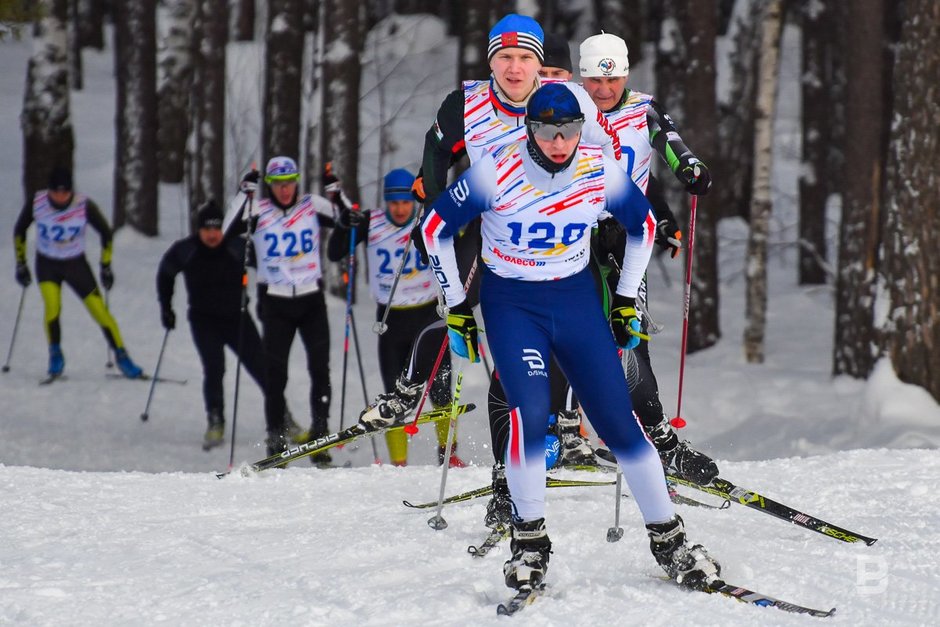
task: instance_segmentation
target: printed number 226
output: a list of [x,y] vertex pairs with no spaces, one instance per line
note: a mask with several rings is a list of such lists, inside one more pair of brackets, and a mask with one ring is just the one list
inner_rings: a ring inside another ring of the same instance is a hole
[[[281,256],[292,257],[302,253],[311,253],[314,247],[313,232],[309,229],[300,230],[299,238],[296,233],[289,231],[282,232],[279,238],[278,234],[272,233],[266,233],[263,238],[268,245],[266,253],[267,257],[276,257]],[[283,250],[281,250],[281,244],[283,244]]]

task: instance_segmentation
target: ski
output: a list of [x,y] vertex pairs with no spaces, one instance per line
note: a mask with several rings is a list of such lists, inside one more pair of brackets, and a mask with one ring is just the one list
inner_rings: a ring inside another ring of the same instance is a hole
[[497,608],[497,615],[511,616],[533,603],[545,590],[545,584],[540,584],[534,587],[527,586],[522,588],[505,603],[499,604]]
[[[613,481],[597,481],[577,480],[559,479],[551,477],[546,477],[546,488],[580,487],[605,486],[615,485]],[[445,498],[442,504],[448,504],[467,501],[477,498],[487,496],[492,494],[492,486],[488,485],[483,487],[475,489]],[[434,501],[416,504],[403,499],[403,503],[406,507],[420,509],[426,509],[438,506],[438,501]]]
[[827,611],[810,608],[767,596],[749,589],[720,581],[703,591],[726,596],[741,602],[762,607],[774,607],[783,611],[800,614],[806,614],[816,617],[829,617],[835,614],[836,608],[834,607]]
[[[726,499],[719,505],[715,505],[694,499],[681,494],[676,491],[674,485],[676,484],[667,483],[670,498],[674,504],[676,504],[707,509],[720,510],[726,509],[730,507],[730,501]],[[624,497],[630,496],[625,494]]]
[[149,382],[155,380],[159,383],[170,383],[180,385],[186,385],[188,381],[187,379],[183,379],[171,378],[159,376],[155,378],[151,375],[142,373],[140,376],[130,379],[122,374],[116,373],[106,373],[106,377],[109,379],[123,379],[135,381],[144,381]]
[[741,487],[720,477],[716,477],[709,485],[705,486],[667,474],[667,480],[673,483],[695,489],[770,515],[796,525],[846,543],[854,543],[863,542],[871,547],[877,540],[835,525],[768,498],[761,494]]
[[487,536],[480,545],[472,545],[468,546],[467,551],[474,557],[480,558],[483,557],[503,540],[509,538],[511,534],[509,526],[501,524],[490,530]]
[[[241,468],[241,475],[247,476],[254,472],[283,467],[296,460],[316,454],[337,446],[347,444],[364,436],[385,433],[389,431],[404,429],[405,424],[383,429],[369,430],[357,423],[340,432],[327,435],[298,445],[292,446],[280,453],[268,457]],[[452,408],[448,407],[423,413],[416,422],[420,424],[447,419],[451,417]],[[471,411],[475,409],[475,404],[469,403],[458,406],[458,416]],[[218,479],[227,476],[231,471],[216,473]]]
[[62,381],[67,379],[66,375],[62,374],[54,374],[42,379],[37,383],[40,385],[49,385],[56,381]]

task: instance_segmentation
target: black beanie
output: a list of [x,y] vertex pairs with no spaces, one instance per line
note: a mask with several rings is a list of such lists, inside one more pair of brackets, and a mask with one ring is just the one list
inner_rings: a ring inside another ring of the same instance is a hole
[[569,47],[568,42],[563,36],[553,33],[546,33],[544,44],[544,57],[543,66],[556,67],[561,68],[569,72],[573,72]]
[[210,199],[199,207],[197,213],[196,222],[197,228],[222,228],[224,217],[223,213],[214,200]]
[[55,166],[50,174],[49,179],[48,190],[54,190],[71,191],[73,188],[73,180],[71,171],[67,168],[63,166]]

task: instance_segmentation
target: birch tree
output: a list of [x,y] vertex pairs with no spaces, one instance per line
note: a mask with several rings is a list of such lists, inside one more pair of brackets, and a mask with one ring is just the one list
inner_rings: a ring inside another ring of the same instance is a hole
[[358,180],[359,107],[360,80],[361,72],[360,57],[363,36],[361,32],[358,9],[355,4],[336,0],[325,0],[323,27],[325,35],[323,73],[323,83],[328,87],[324,92],[321,128],[321,163],[332,162],[334,170],[343,183],[344,190],[355,201],[359,201]]
[[158,78],[157,87],[159,131],[157,149],[157,157],[161,183],[178,183],[183,181],[186,143],[189,130],[188,117],[190,94],[192,87],[192,56],[194,0],[166,0],[165,20],[162,25],[158,51]]
[[883,273],[876,310],[886,348],[898,377],[903,381],[922,386],[940,402],[940,258],[936,253],[940,244],[940,177],[936,168],[940,158],[940,137],[937,132],[937,122],[940,118],[940,93],[937,89],[937,78],[940,73],[940,8],[932,0],[907,0],[894,71],[892,139],[887,158],[887,217],[883,249]]
[[839,258],[836,285],[833,373],[865,378],[869,375],[877,355],[872,314],[882,211],[884,157],[887,149],[884,136],[886,111],[883,94],[888,87],[885,83],[884,42],[885,6],[882,0],[858,0],[845,27],[847,31],[846,72],[846,105],[845,170],[842,215],[839,243]]
[[193,217],[198,206],[210,198],[222,202],[224,198],[225,152],[225,92],[227,28],[228,0],[196,0],[193,28],[193,77],[190,98],[190,132],[186,161],[186,178],[189,195],[189,207]]
[[265,84],[262,111],[263,120],[262,133],[262,161],[266,162],[271,156],[284,155],[299,160],[301,113],[301,104],[303,52],[303,0],[270,0],[268,8],[265,55]]
[[488,34],[491,27],[490,20],[491,0],[481,0],[477,2],[470,2],[460,3],[461,18],[459,22],[458,45],[457,84],[464,80],[485,80],[490,74],[487,56],[488,40]]
[[833,28],[832,16],[823,3],[809,2],[798,7],[801,30],[802,63],[801,72],[802,133],[802,150],[799,180],[799,233],[798,274],[799,284],[821,284],[826,282],[825,260],[827,252],[826,235],[826,207],[829,187],[826,180],[828,150],[831,143],[832,110],[829,85],[827,81],[828,46]]
[[744,348],[746,360],[750,363],[763,363],[767,300],[767,240],[772,209],[771,184],[773,140],[773,122],[775,117],[782,24],[782,0],[771,0],[764,5],[764,15],[761,22],[761,43],[758,76],[754,141],[754,174],[752,194],[752,206],[746,265],[746,323],[744,333]]
[[139,0],[127,3],[117,2],[115,8],[115,68],[117,77],[116,136],[116,156],[115,160],[113,221],[115,228],[127,224],[146,235],[155,236],[158,229],[157,208],[156,125],[156,0]]
[[234,22],[234,41],[254,41],[254,35],[256,13],[255,0],[234,0],[234,5],[236,10],[236,14]]
[[20,122],[23,135],[23,188],[26,199],[31,199],[36,191],[46,187],[50,172],[57,164],[73,169],[74,138],[70,112],[67,34],[68,0],[45,0],[40,4],[41,13],[33,23],[33,49],[27,66],[26,85]]

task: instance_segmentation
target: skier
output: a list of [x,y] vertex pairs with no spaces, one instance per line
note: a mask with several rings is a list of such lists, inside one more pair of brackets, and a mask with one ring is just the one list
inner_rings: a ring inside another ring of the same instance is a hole
[[182,272],[188,295],[188,317],[193,339],[203,367],[203,394],[208,424],[203,441],[203,450],[209,450],[224,443],[224,425],[223,377],[225,370],[225,345],[235,351],[247,371],[263,391],[265,387],[263,352],[260,336],[250,315],[240,316],[243,285],[246,241],[238,236],[222,236],[223,213],[214,200],[209,200],[198,209],[196,217],[197,233],[177,241],[167,250],[159,264],[156,281],[161,321],[165,330],[175,329],[176,319],[172,304],[176,275]]
[[[628,49],[623,39],[613,34],[602,33],[587,38],[580,46],[579,68],[585,89],[618,134],[623,156],[618,165],[625,169],[639,189],[651,199],[657,219],[656,240],[675,257],[681,248],[681,233],[664,197],[660,183],[650,175],[651,157],[655,149],[690,194],[705,195],[711,184],[708,169],[684,143],[672,119],[652,97],[626,88],[629,72]],[[709,457],[691,447],[687,441],[681,441],[665,415],[658,394],[658,385],[651,366],[648,342],[642,339],[633,353],[638,357],[631,395],[636,412],[658,451],[667,472],[704,485],[710,483],[718,474],[717,466]],[[618,265],[625,238],[621,225],[613,219],[600,221],[594,254],[609,282],[616,279],[617,272],[610,273],[609,254],[613,253]],[[646,276],[639,289],[641,301],[646,299]],[[644,335],[647,322],[643,320]]]
[[[431,207],[421,226],[433,272],[444,292],[449,311],[447,321],[452,350],[465,359],[475,358],[478,328],[460,281],[451,238],[461,225],[482,215],[483,271],[480,299],[492,354],[513,411],[506,474],[515,509],[512,525],[511,559],[503,566],[506,582],[511,588],[528,589],[542,584],[552,548],[544,522],[544,437],[549,409],[548,358],[553,352],[597,430],[618,460],[645,521],[654,557],[670,577],[685,586],[700,588],[717,581],[719,567],[702,546],[687,544],[683,525],[669,499],[659,457],[637,421],[626,419],[632,411],[628,389],[619,367],[616,344],[628,350],[637,346],[640,324],[634,309],[639,283],[650,256],[655,221],[648,201],[616,162],[595,147],[580,143],[585,117],[577,99],[563,83],[543,85],[527,102],[526,138],[500,147],[476,161]],[[629,240],[608,326],[588,266],[589,230],[604,209],[626,225]]]
[[[383,179],[384,210],[359,211],[343,205],[337,229],[333,230],[328,243],[327,253],[330,261],[339,261],[349,253],[351,228],[355,228],[356,245],[366,240],[371,292],[377,303],[376,320],[384,320],[387,308],[387,330],[378,337],[378,357],[385,392],[377,398],[374,407],[387,407],[387,403],[397,403],[400,395],[417,404],[424,380],[415,374],[415,361],[433,362],[444,335],[444,326],[437,314],[437,285],[428,266],[414,247],[409,247],[407,260],[403,266],[396,286],[395,277],[417,216],[416,205],[410,192],[415,177],[405,169],[392,169]],[[386,432],[386,440],[392,465],[406,466],[409,440],[403,431]],[[450,404],[449,359],[440,367],[442,375],[436,378],[429,395],[436,408]],[[436,424],[439,446],[439,460],[442,464],[447,441],[448,423],[440,420]],[[449,462],[451,466],[464,466],[453,447]],[[432,329],[422,334],[427,326]]]
[[563,36],[556,33],[545,32],[544,37],[544,56],[541,68],[537,72],[542,79],[551,79],[563,81],[571,81],[573,77],[573,67],[571,62],[570,51],[567,39]]
[[[328,434],[331,393],[329,362],[329,330],[320,263],[320,226],[335,226],[333,204],[324,197],[298,191],[299,173],[295,160],[286,156],[275,156],[266,163],[264,178],[265,197],[257,202],[246,202],[234,217],[233,224],[250,216],[251,243],[257,262],[258,315],[262,323],[266,372],[265,417],[268,436],[266,441],[268,454],[273,455],[286,450],[290,438],[284,393],[288,377],[288,358],[295,334],[299,333],[307,355],[307,368],[310,378],[311,428],[294,441],[305,442]],[[242,178],[241,191],[253,199],[261,175],[253,169]],[[332,461],[330,455],[324,452],[310,457],[313,464],[326,465]],[[244,208],[250,205],[250,214]]]
[[101,236],[100,280],[105,290],[110,290],[115,280],[111,267],[112,253],[112,232],[97,205],[84,195],[74,193],[71,170],[57,165],[50,174],[48,189],[38,191],[24,206],[14,226],[14,240],[16,263],[15,278],[24,288],[33,281],[27,264],[26,232],[34,220],[37,224],[36,255],[36,272],[45,308],[44,325],[49,347],[48,381],[61,376],[64,370],[65,362],[61,346],[61,329],[59,319],[61,308],[61,287],[63,282],[69,285],[82,301],[94,321],[100,325],[106,340],[115,353],[115,362],[125,377],[133,379],[143,377],[142,369],[131,360],[126,349],[117,323],[106,306],[85,255],[86,227],[90,224]]

